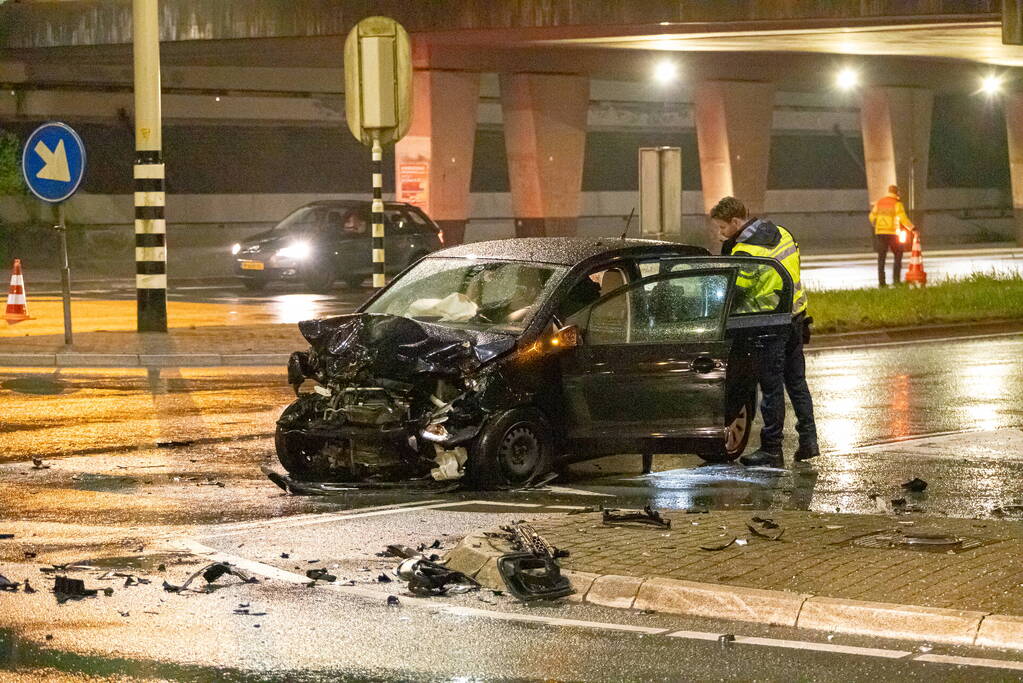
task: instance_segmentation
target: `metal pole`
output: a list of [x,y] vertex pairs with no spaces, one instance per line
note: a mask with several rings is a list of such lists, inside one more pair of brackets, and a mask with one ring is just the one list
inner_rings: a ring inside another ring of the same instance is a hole
[[66,233],[66,227],[63,202],[57,204],[58,223],[57,228],[60,235],[61,249],[61,278],[63,305],[64,331],[65,346],[71,346],[73,342],[72,331],[71,306],[70,275],[68,251]]
[[133,175],[134,179],[137,310],[137,331],[142,332],[167,332],[166,292],[167,284],[164,167],[162,156],[158,0],[133,0],[134,91],[136,155]]
[[386,285],[385,264],[386,266],[385,247],[384,207],[382,197],[382,147],[377,133],[373,137],[372,153],[373,169],[372,234],[373,286],[378,288]]

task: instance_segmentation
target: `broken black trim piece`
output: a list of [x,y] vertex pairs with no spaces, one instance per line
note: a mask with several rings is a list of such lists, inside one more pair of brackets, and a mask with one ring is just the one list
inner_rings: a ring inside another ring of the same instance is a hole
[[523,552],[503,555],[497,559],[497,568],[509,591],[515,598],[525,602],[540,600],[553,600],[571,595],[574,591],[567,577],[563,576],[557,563],[550,556],[538,556],[530,552]]

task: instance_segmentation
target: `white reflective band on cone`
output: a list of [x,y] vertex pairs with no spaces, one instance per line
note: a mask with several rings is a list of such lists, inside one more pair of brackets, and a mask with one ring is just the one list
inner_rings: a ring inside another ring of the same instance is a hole
[[24,287],[23,275],[18,274],[14,274],[11,278],[11,286],[16,285]]

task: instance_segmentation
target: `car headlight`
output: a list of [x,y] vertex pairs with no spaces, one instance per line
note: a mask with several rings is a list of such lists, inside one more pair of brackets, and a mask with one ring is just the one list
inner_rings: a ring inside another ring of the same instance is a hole
[[242,246],[238,243],[236,243],[232,246],[231,251],[232,255],[237,255],[240,251]]
[[275,256],[282,258],[298,260],[303,260],[309,257],[312,251],[311,246],[308,242],[295,242],[276,251]]

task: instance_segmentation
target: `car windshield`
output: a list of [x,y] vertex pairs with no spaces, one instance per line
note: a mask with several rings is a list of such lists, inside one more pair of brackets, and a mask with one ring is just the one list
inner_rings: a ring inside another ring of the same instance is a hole
[[285,232],[302,233],[311,232],[317,230],[321,217],[321,211],[315,207],[302,207],[292,213],[279,223],[272,229],[276,232]]
[[540,305],[545,300],[567,270],[564,266],[506,261],[483,261],[455,258],[426,258],[419,263],[366,308],[366,312],[399,316],[455,327],[511,334],[522,332]]

